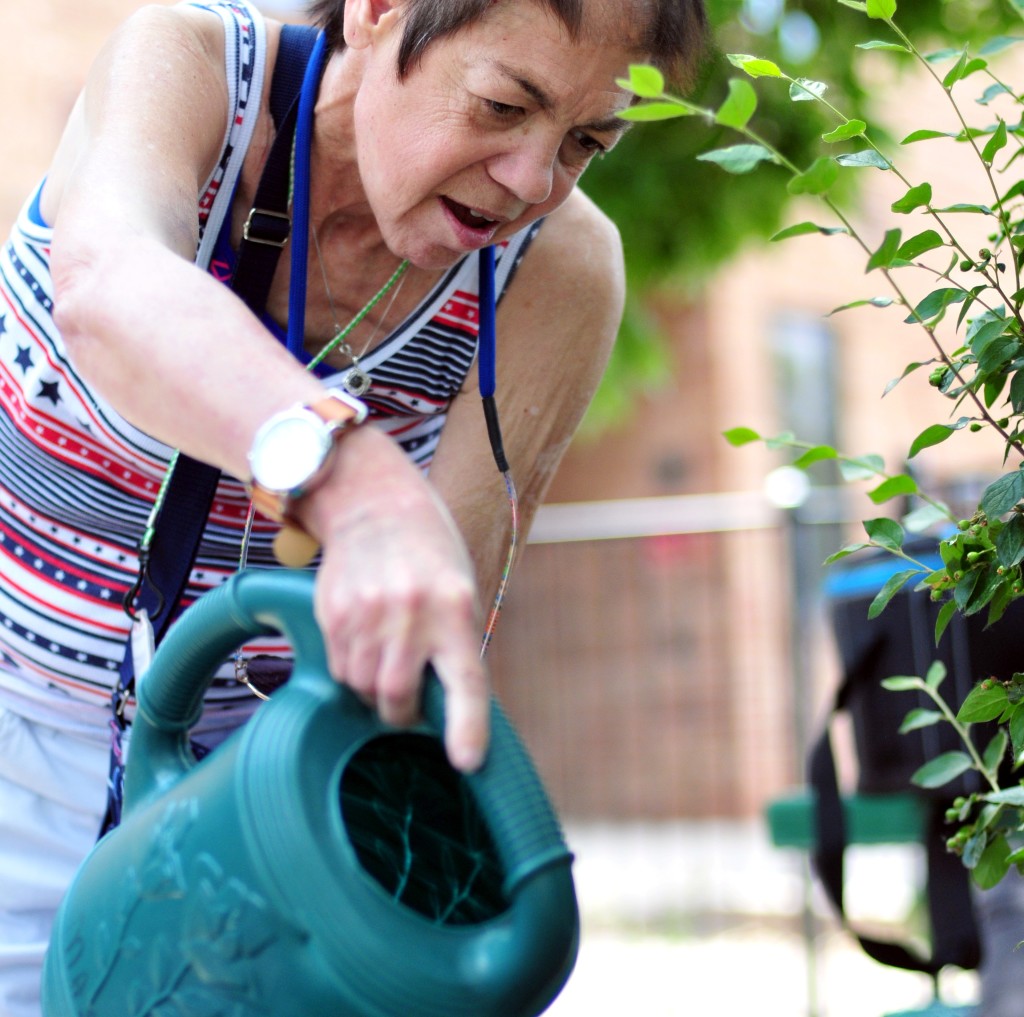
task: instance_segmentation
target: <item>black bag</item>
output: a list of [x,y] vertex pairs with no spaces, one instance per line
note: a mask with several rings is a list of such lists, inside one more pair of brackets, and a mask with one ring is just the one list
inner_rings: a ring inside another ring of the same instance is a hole
[[[933,638],[939,606],[931,601],[928,591],[913,591],[913,581],[896,595],[876,619],[868,620],[868,607],[888,577],[906,567],[890,554],[852,558],[835,567],[826,589],[843,676],[831,713],[845,712],[850,716],[858,771],[857,791],[862,794],[913,793],[922,796],[926,809],[927,898],[931,931],[931,952],[927,956],[907,945],[855,934],[866,952],[880,963],[935,975],[949,963],[969,970],[980,964],[980,947],[970,893],[969,874],[959,858],[946,849],[945,811],[955,796],[981,789],[980,776],[972,770],[939,789],[925,790],[910,784],[911,775],[931,758],[964,747],[952,726],[943,722],[900,735],[899,728],[906,714],[915,707],[935,709],[931,700],[918,691],[894,692],[882,688],[881,680],[894,675],[925,675],[934,661],[943,661],[948,674],[939,691],[954,710],[978,681],[986,677],[1009,678],[1016,670],[1024,670],[1024,641],[1018,636],[1024,616],[1024,604],[1014,603],[997,625],[985,631],[985,613],[966,618],[954,614],[938,646]],[[845,824],[828,723],[808,757],[808,778],[817,798],[816,841],[813,860],[818,876],[841,920],[849,927],[843,908],[843,857],[846,846]],[[941,566],[934,538],[907,544],[907,552],[935,569]],[[971,734],[982,750],[996,726],[976,725]]]

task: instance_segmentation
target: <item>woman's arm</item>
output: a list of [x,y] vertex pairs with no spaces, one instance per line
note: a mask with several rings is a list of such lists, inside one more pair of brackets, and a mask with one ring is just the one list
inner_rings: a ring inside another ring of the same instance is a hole
[[[276,411],[323,397],[321,383],[304,371],[231,292],[192,264],[196,240],[197,196],[222,143],[227,105],[220,20],[198,9],[150,7],[139,12],[117,34],[97,61],[52,168],[43,210],[55,227],[52,255],[56,319],[75,366],[127,420],[166,443],[241,478],[248,475],[247,453],[257,428]],[[403,724],[416,714],[420,676],[432,660],[449,694],[447,745],[454,764],[470,769],[479,762],[487,740],[487,682],[477,655],[477,605],[471,567],[461,540],[440,502],[394,443],[371,428],[361,428],[341,440],[325,482],[297,504],[300,518],[325,547],[317,585],[316,608],[332,672],[374,703],[386,720]]]
[[[497,326],[497,400],[504,445],[520,500],[521,529],[523,538],[604,372],[621,320],[624,297],[624,274],[620,238],[613,224],[579,191],[545,221],[499,307]],[[506,558],[510,528],[505,488],[489,447],[475,373],[453,404],[429,477],[448,503],[472,554],[483,597],[493,599]]]

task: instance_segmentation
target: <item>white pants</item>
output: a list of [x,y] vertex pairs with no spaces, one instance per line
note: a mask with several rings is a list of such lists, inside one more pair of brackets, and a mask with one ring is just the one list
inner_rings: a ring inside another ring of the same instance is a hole
[[101,729],[91,736],[64,731],[29,721],[0,707],[0,1016],[5,1017],[40,1017],[40,979],[42,962],[57,907],[80,862],[95,843],[105,804],[110,741]]

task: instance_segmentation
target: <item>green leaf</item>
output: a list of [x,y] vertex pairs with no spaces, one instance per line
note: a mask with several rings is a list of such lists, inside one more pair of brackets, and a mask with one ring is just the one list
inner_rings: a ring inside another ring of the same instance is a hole
[[782,72],[776,64],[768,60],[744,54],[728,54],[728,60],[735,66],[741,69],[754,78],[765,76],[772,77],[782,77]]
[[923,502],[902,518],[902,524],[906,531],[913,533],[922,533],[938,525],[948,525],[951,517],[949,511],[942,506],[927,502]]
[[782,230],[770,237],[770,241],[775,242],[793,237],[817,232],[824,235],[847,234],[848,230],[844,227],[824,227],[809,221],[805,221]]
[[983,55],[990,56],[1020,42],[1024,41],[1024,37],[1008,36],[995,36],[979,47],[978,52]]
[[891,169],[891,163],[883,156],[872,148],[854,153],[849,153],[837,156],[835,161],[841,166],[854,168],[869,167],[885,170]]
[[920,207],[926,206],[930,203],[932,196],[932,187],[930,183],[924,182],[909,189],[903,197],[892,204],[890,209],[894,212],[906,214]]
[[869,272],[877,268],[889,268],[900,246],[903,232],[898,228],[887,230],[881,244],[869,258],[865,271]]
[[936,646],[939,643],[950,621],[957,611],[957,606],[954,600],[949,600],[944,603],[937,616],[934,637]]
[[997,128],[985,146],[982,153],[982,158],[986,165],[991,165],[997,153],[1007,145],[1007,129],[1004,121],[1000,119]]
[[782,432],[764,440],[768,449],[780,449],[790,446],[795,440],[794,435],[790,432]]
[[912,362],[906,366],[901,374],[897,377],[892,379],[887,383],[883,392],[883,397],[888,394],[901,382],[908,376],[915,371],[925,365],[921,362]]
[[951,751],[942,754],[923,765],[911,776],[911,782],[918,786],[926,788],[937,788],[943,786],[970,769],[972,765],[970,757],[964,752],[958,751]]
[[910,54],[912,51],[907,47],[898,43],[875,40],[863,43],[856,44],[856,48],[867,50],[880,50],[898,52]]
[[905,536],[903,529],[898,522],[887,517],[882,517],[864,521],[863,525],[871,541],[883,547],[895,550],[902,548]]
[[844,141],[863,135],[867,126],[864,121],[857,119],[850,119],[837,127],[833,130],[822,135],[822,140],[827,143],[835,143]]
[[966,868],[973,870],[978,864],[987,846],[987,837],[984,830],[978,830],[976,825],[974,833],[968,839],[961,850],[961,862]]
[[795,102],[800,101],[811,101],[822,98],[827,89],[827,85],[823,82],[804,78],[800,78],[791,82],[789,91],[790,99]]
[[903,734],[926,727],[931,726],[943,720],[943,715],[939,710],[915,709],[909,712],[904,719],[899,729],[899,733]]
[[746,126],[756,109],[757,105],[757,95],[752,85],[747,79],[734,78],[729,81],[729,94],[717,111],[715,118],[717,123],[739,130]]
[[1005,876],[1009,870],[1011,850],[1005,836],[1000,835],[992,839],[987,846],[972,871],[972,878],[975,884],[981,889],[990,889],[998,884]]
[[825,317],[829,317],[841,311],[867,305],[873,306],[881,308],[891,306],[894,302],[893,298],[889,297],[874,297],[866,299],[857,300],[833,309]]
[[649,102],[630,107],[620,111],[616,114],[618,118],[633,122],[652,122],[693,115],[693,111],[675,102]]
[[775,158],[769,150],[760,145],[752,144],[740,144],[704,153],[697,156],[698,161],[715,162],[727,171],[734,174],[742,174],[750,172],[762,161],[771,161]]
[[956,716],[959,721],[963,723],[983,722],[996,719],[1001,715],[1007,704],[1007,695],[1005,687],[999,683],[980,683],[974,687],[965,699]]
[[823,194],[832,186],[838,177],[838,168],[833,160],[825,157],[819,157],[807,170],[793,177],[787,184],[787,190],[791,195],[804,194]]
[[931,250],[944,246],[944,240],[936,230],[928,229],[906,240],[896,253],[896,260],[910,261]]
[[995,544],[997,557],[1000,565],[1006,568],[1011,568],[1024,561],[1024,516],[1014,513],[996,536]]
[[885,20],[890,20],[894,17],[897,7],[896,0],[866,0],[866,14],[871,18]]
[[958,286],[954,288],[943,288],[934,290],[930,293],[919,303],[910,316],[905,319],[905,323],[914,323],[919,321],[928,322],[944,312],[949,305],[962,302],[967,296],[967,292]]
[[665,88],[665,82],[663,74],[655,67],[645,64],[631,64],[629,68],[629,77],[623,81],[620,81],[620,85],[641,98],[654,98],[662,95]]
[[762,436],[757,432],[747,427],[735,427],[722,433],[731,446],[738,447],[762,440]]
[[872,479],[877,476],[884,473],[885,469],[884,459],[878,455],[872,454],[852,459],[840,461],[840,470],[842,478],[849,483],[859,480]]
[[913,458],[923,449],[940,444],[949,438],[951,434],[965,426],[969,422],[967,418],[962,418],[952,425],[937,424],[929,426],[915,438],[909,449],[908,458]]
[[839,457],[836,450],[830,446],[824,445],[818,445],[806,451],[794,461],[792,465],[804,469],[816,462],[827,460],[833,460]]
[[849,545],[829,555],[824,561],[823,565],[829,565],[871,546],[870,544],[864,543],[856,543],[858,544]]
[[945,76],[942,83],[944,88],[949,89],[964,76],[967,64],[968,54],[966,47],[961,53],[957,62],[951,70]]
[[1024,807],[1024,785],[1018,785],[1013,787],[1000,789],[984,796],[984,800],[991,803],[999,805],[1007,805],[1015,807]]
[[988,206],[979,204],[965,203],[957,203],[943,208],[936,209],[933,211],[948,213],[978,213],[986,215],[994,215],[993,210]]
[[981,97],[976,100],[977,104],[986,105],[1002,94],[1012,94],[1012,90],[1002,83],[996,83],[986,88]]
[[840,4],[861,12],[862,13],[866,13],[866,3],[861,0],[839,0]]
[[947,132],[925,129],[920,129],[906,136],[899,144],[904,145],[909,144],[924,140],[928,140],[940,138],[954,138],[958,136],[956,132]]
[[874,504],[881,504],[895,497],[916,494],[920,490],[917,483],[910,475],[904,474],[889,478],[867,494]]
[[870,604],[867,615],[869,620],[877,618],[892,599],[911,578],[922,574],[918,569],[901,571],[891,576],[886,582]]
[[920,690],[924,684],[920,678],[916,676],[892,676],[884,679],[880,683],[883,688],[889,691],[899,692]]
[[981,501],[981,508],[989,519],[996,519],[1014,507],[1024,496],[1024,476],[1019,469],[1003,475],[985,489]]
[[[979,370],[985,374],[1002,369],[1017,356],[1020,348],[1020,341],[1014,336],[1006,336],[997,338],[987,344],[978,359]],[[999,379],[1001,385],[1005,379]]]
[[[1012,714],[1009,723],[1009,730],[1014,757],[1016,760],[1024,749],[1024,708],[1017,707]],[[1024,787],[1019,788],[1023,797],[1024,795]]]
[[925,684],[933,690],[937,690],[947,676],[947,669],[944,663],[940,659],[932,662],[925,677]]
[[986,747],[983,754],[983,762],[986,768],[992,771],[997,769],[1006,753],[1010,741],[1004,729],[999,729],[993,736]]

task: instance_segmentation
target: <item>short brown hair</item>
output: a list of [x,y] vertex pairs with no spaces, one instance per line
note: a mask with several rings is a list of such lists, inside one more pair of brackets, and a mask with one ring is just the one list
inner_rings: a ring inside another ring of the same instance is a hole
[[[648,23],[639,47],[672,81],[682,84],[690,80],[701,60],[707,39],[708,27],[703,0],[649,0]],[[479,20],[492,4],[494,0],[406,0],[405,26],[398,58],[398,76],[404,79],[431,43]],[[335,50],[344,48],[343,27],[345,0],[311,0],[307,11],[313,22],[325,30],[330,47]],[[572,38],[578,38],[583,26],[584,0],[536,0],[547,6],[567,28]]]

